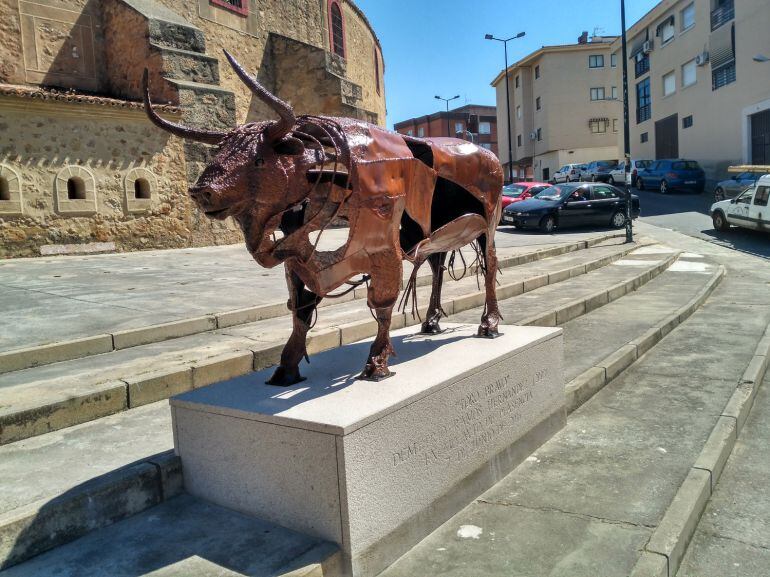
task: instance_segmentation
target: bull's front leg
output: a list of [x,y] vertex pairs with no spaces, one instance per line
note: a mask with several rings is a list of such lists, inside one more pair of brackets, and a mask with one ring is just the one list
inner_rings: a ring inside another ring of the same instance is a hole
[[388,359],[390,355],[395,354],[389,335],[392,313],[399,293],[402,276],[402,262],[399,254],[394,251],[371,256],[372,265],[371,280],[368,292],[368,305],[374,312],[378,327],[377,335],[371,346],[368,360],[359,378],[367,380],[379,381],[392,375],[388,367]]
[[292,311],[293,323],[293,329],[290,337],[283,349],[279,366],[266,384],[278,386],[290,386],[305,380],[299,372],[299,364],[302,359],[307,357],[306,340],[313,316],[321,297],[306,289],[304,284],[298,276],[292,271],[291,266],[286,264],[286,275],[289,292],[288,307]]

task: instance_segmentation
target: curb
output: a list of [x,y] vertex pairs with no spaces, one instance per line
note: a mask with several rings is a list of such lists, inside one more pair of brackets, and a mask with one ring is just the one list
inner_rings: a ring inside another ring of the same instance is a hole
[[770,360],[770,325],[768,325],[762,338],[757,345],[754,356],[745,370],[734,392],[714,426],[711,433],[702,450],[648,542],[630,577],[675,577],[702,515],[753,405],[754,400],[766,374]]
[[588,369],[573,379],[565,385],[566,405],[568,414],[573,412],[608,384],[621,372],[630,366],[639,358],[659,342],[668,332],[691,316],[705,301],[720,283],[725,276],[726,270],[721,264],[708,282],[691,300],[645,332],[640,336],[628,342],[594,366]]
[[[0,374],[89,356],[167,340],[199,333],[277,317],[287,314],[286,300],[267,304],[215,313],[153,325],[74,339],[9,351],[0,353]],[[570,243],[515,256],[499,259],[499,268],[503,269],[586,249],[623,235],[613,233],[591,239]],[[322,301],[318,308],[366,297],[366,287],[361,287],[338,299]],[[432,276],[428,274],[417,276],[417,287],[430,285]],[[469,267],[469,274],[474,274],[477,266]],[[445,280],[450,277],[445,272]]]
[[[177,364],[153,372],[124,377],[110,383],[109,395],[74,396],[66,400],[40,405],[0,417],[0,445],[11,443],[127,410],[212,383],[214,378],[211,369],[216,369],[216,380],[235,377],[272,366],[278,363],[284,343],[256,343],[250,346],[200,360],[191,365]],[[613,286],[521,323],[542,326],[552,326],[588,312],[614,299],[597,300],[597,296],[616,291],[616,298],[639,287],[667,268],[679,254],[675,253],[654,268]],[[307,339],[308,354],[314,354],[376,335],[376,325],[373,319],[365,318],[345,324],[311,331]],[[635,244],[616,254],[605,256],[589,265],[581,264],[548,274],[543,286],[560,277],[572,278],[619,259],[640,246]],[[442,304],[449,315],[484,305],[484,290],[448,299]],[[421,323],[406,312],[393,315],[391,328],[395,330]],[[497,287],[500,295],[514,296],[523,293],[523,281]],[[109,400],[109,406],[101,406]],[[89,411],[81,410],[86,405]]]

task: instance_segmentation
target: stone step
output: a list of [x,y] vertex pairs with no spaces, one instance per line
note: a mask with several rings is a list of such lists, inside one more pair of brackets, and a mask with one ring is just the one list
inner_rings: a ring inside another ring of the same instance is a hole
[[[525,575],[568,574],[575,577],[602,575],[629,575],[679,490],[684,486],[726,405],[753,359],[770,319],[770,305],[760,299],[767,292],[762,283],[752,284],[728,274],[703,306],[571,415],[565,429],[534,453],[525,463],[384,572],[383,577],[431,573],[452,576],[467,575],[470,569],[489,575],[506,574],[512,566]],[[472,532],[478,539],[462,538]],[[681,264],[692,271],[696,264]]]
[[[149,405],[65,429],[0,447],[0,543],[12,543],[13,547],[0,553],[12,558],[5,560],[9,565],[39,552],[59,543],[64,543],[97,527],[108,524],[137,512],[137,502],[149,507],[178,492],[180,463],[172,454],[173,442],[171,433],[169,408],[164,400]],[[630,299],[649,292],[660,297],[660,315],[665,315],[677,310],[681,300],[667,298],[672,286],[684,286],[692,291],[712,277],[701,274],[696,278],[684,273],[664,272],[662,276],[628,297]],[[116,500],[113,494],[103,488],[124,479],[112,472],[131,468],[138,480],[146,462],[155,465],[163,482],[151,485],[136,482],[129,493],[130,499]],[[571,339],[568,331],[565,346],[568,357],[575,360],[569,374],[589,370],[595,361],[594,357],[577,353],[573,349],[582,349],[580,339]],[[642,335],[643,329],[624,317],[627,341]],[[84,510],[71,505],[80,502],[103,503],[100,507]],[[87,466],[71,468],[73,462],[89,464]],[[586,318],[600,314],[601,308],[588,314]],[[635,270],[638,266],[624,266],[622,270]],[[67,528],[56,532],[51,526]],[[26,487],[25,479],[35,479]],[[550,287],[535,289],[541,293]],[[654,298],[648,294],[648,302]],[[26,528],[20,535],[20,527]]]
[[155,48],[160,52],[162,59],[162,75],[167,78],[186,81],[208,85],[219,85],[220,80],[219,65],[217,58],[199,52],[169,47],[159,47]]
[[[111,268],[99,265],[99,261],[90,261],[75,268],[57,263],[57,272],[70,280],[65,290],[51,284],[44,271],[15,272],[16,284],[10,284],[10,277],[3,280],[11,290],[23,286],[33,286],[38,290],[30,294],[23,310],[18,312],[18,321],[34,329],[10,334],[9,342],[27,342],[28,346],[0,351],[0,374],[126,348],[285,315],[287,298],[281,269],[239,278],[245,274],[238,267],[254,268],[253,263],[244,259],[236,264],[235,278],[223,278],[234,289],[233,294],[223,295],[218,291],[200,290],[193,304],[187,296],[190,286],[200,284],[200,278],[220,274],[224,264],[219,257],[212,255],[205,265],[193,257],[182,255],[192,261],[182,265],[168,262],[169,256],[162,250],[140,268],[127,262]],[[592,256],[582,255],[584,249],[623,242],[612,233],[590,239],[535,248],[508,247],[500,250],[499,261],[501,270],[563,255],[578,264],[587,258],[587,266],[594,266]],[[366,287],[361,287],[341,299],[322,300],[321,307],[365,297]],[[34,317],[52,309],[59,322],[49,328],[46,319],[38,319]],[[157,272],[165,265],[175,267],[175,284]],[[418,287],[430,284],[429,267],[424,267],[417,278]],[[101,281],[97,289],[92,288],[93,275],[105,276],[112,281]],[[108,304],[116,294],[121,296],[119,308]],[[268,302],[257,305],[249,305],[259,294]],[[150,314],[142,312],[157,306],[160,302],[163,308]],[[407,279],[411,271],[407,265],[404,274]],[[40,337],[30,342],[30,336],[36,334]],[[76,302],[65,297],[77,296]],[[140,283],[142,291],[133,290]]]
[[[291,330],[290,317],[283,316],[184,337],[0,375],[0,445],[56,430],[152,402],[189,389],[274,364]],[[506,271],[498,291],[501,298],[510,297],[546,284],[568,280],[575,281],[588,270],[618,259],[634,247],[609,245],[597,247],[578,253],[530,263]],[[349,301],[326,307],[320,312],[317,326],[310,332],[308,344],[310,354],[375,335],[376,324],[362,302]],[[456,313],[483,303],[483,292],[478,290],[475,277],[447,285],[444,307],[447,313]],[[638,285],[673,257],[668,253],[647,271],[644,267],[619,267],[617,278],[628,278]],[[420,322],[410,315],[396,314],[393,321],[393,328]],[[425,309],[429,288],[423,287],[418,292],[418,300]]]

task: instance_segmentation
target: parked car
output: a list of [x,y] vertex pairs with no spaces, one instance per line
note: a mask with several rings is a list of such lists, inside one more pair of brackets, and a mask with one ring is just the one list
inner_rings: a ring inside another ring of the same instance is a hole
[[581,181],[582,169],[583,165],[579,164],[567,164],[561,168],[552,176],[552,183],[573,182]]
[[[538,228],[543,232],[550,233],[557,227],[561,228],[580,225],[603,225],[618,228],[625,226],[625,193],[612,185],[602,183],[554,184],[531,198],[508,206],[503,212],[502,222],[518,228]],[[632,218],[638,218],[640,211],[639,197],[632,194]]]
[[758,180],[765,173],[748,171],[736,174],[731,178],[717,183],[714,195],[715,203],[726,199],[734,198],[747,189],[754,186]]
[[522,201],[531,197],[549,187],[550,185],[546,183],[536,182],[516,182],[503,187],[502,192],[502,207],[504,208],[512,203]]
[[675,190],[684,190],[699,193],[703,192],[705,185],[705,174],[697,161],[681,159],[666,159],[653,161],[645,168],[639,171],[636,184],[639,190],[651,189],[658,190],[663,195]]
[[582,180],[589,180],[592,182],[608,182],[611,170],[614,169],[618,164],[618,159],[614,160],[605,160],[595,161],[588,164],[586,169],[582,175]]
[[[618,164],[613,170],[611,170],[607,181],[611,184],[621,183],[619,184],[625,183],[625,161]],[[635,185],[639,170],[643,169],[653,161],[647,160],[635,160],[631,159],[631,184]]]
[[765,175],[758,180],[755,186],[747,189],[735,198],[720,201],[713,204],[710,210],[715,230],[728,231],[732,225],[750,229],[770,231],[770,208],[769,204],[770,194],[770,175]]

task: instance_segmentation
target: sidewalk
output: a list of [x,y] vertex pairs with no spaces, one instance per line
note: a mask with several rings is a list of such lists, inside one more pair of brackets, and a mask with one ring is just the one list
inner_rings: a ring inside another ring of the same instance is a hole
[[[157,324],[287,300],[283,265],[272,269],[260,268],[242,244],[226,246],[101,255],[39,258],[0,261],[0,309],[4,314],[4,325],[0,335],[0,352]],[[609,229],[568,231],[554,235],[526,234],[507,227],[498,231],[497,242],[500,256],[509,256],[617,233]],[[348,232],[346,228],[324,232],[319,248],[324,251],[341,246]]]

